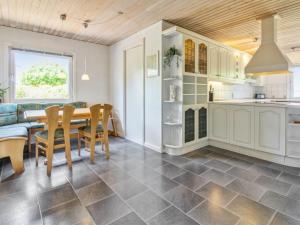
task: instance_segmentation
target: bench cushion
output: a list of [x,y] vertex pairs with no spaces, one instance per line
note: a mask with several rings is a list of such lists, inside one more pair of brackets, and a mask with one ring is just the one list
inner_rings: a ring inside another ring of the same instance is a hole
[[42,105],[37,103],[21,103],[23,104],[18,104],[17,108],[18,122],[19,123],[27,122],[31,122],[35,120],[33,120],[25,119],[24,116],[24,112],[28,110],[40,110],[42,109]]
[[[85,126],[77,129],[79,129],[79,130],[89,133],[91,132],[91,126]],[[99,124],[96,129],[96,133],[100,133],[103,132],[103,128],[101,124]]]
[[30,128],[37,129],[44,128],[44,123],[34,122],[30,122]]
[[26,137],[27,139],[28,134],[27,129],[24,127],[18,127],[2,128],[1,126],[0,131],[0,138],[18,137]]
[[0,126],[2,126],[17,123],[17,104],[6,103],[2,103],[1,105],[0,103]]
[[13,128],[26,127],[24,128],[29,129],[31,126],[29,122],[26,122],[22,123],[17,123],[4,126],[1,126],[0,129],[7,128]]

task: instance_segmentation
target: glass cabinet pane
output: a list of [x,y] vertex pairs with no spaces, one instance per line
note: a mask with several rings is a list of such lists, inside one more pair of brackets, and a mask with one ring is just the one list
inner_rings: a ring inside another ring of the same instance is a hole
[[191,109],[186,110],[185,113],[185,143],[193,141],[195,138],[195,110]]
[[198,65],[199,73],[202,74],[207,74],[207,47],[204,43],[200,43],[202,44],[199,44],[198,48],[199,60]]
[[195,42],[193,40],[189,39],[188,39],[186,40],[185,41],[185,72],[195,73]]
[[198,139],[203,138],[207,136],[207,109],[203,107],[199,109],[198,114]]

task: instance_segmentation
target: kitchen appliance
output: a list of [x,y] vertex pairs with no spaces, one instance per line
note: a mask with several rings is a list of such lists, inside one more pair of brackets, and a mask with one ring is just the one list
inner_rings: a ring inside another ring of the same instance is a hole
[[255,99],[265,99],[266,97],[267,96],[263,93],[256,93],[255,95]]

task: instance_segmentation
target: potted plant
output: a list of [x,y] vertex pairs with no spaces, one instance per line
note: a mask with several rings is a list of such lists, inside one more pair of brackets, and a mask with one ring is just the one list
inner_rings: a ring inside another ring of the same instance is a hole
[[175,56],[177,60],[176,63],[177,67],[179,67],[179,62],[181,59],[181,53],[178,49],[177,50],[175,46],[171,47],[167,50],[167,51],[164,56],[164,65],[167,65],[169,68],[171,65],[171,63],[174,58]]
[[[10,87],[2,88],[0,87],[0,103],[2,103],[4,99],[4,96],[7,92],[9,88]],[[1,86],[1,82],[0,85]]]

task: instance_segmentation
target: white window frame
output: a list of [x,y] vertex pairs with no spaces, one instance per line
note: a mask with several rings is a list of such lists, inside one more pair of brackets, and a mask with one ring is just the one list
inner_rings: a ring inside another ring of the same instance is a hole
[[[75,97],[75,76],[74,69],[75,57],[73,54],[57,53],[49,51],[42,51],[33,49],[25,48],[10,47],[8,48],[9,62],[9,88],[10,86],[9,93],[9,100],[10,102],[19,103],[24,103],[28,102],[32,103],[39,102],[69,102],[74,101]],[[16,99],[15,96],[15,82],[14,84],[15,76],[14,58],[12,52],[13,50],[17,50],[21,51],[37,53],[53,55],[70,57],[71,59],[69,63],[69,98],[67,99],[58,99],[60,98],[54,99]]]

